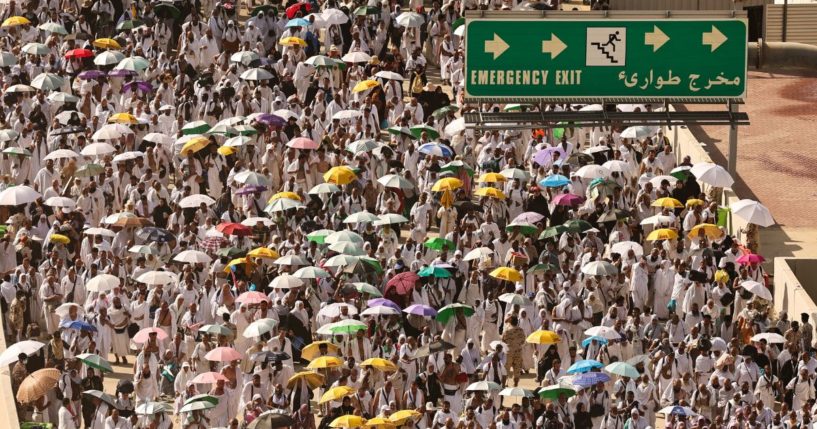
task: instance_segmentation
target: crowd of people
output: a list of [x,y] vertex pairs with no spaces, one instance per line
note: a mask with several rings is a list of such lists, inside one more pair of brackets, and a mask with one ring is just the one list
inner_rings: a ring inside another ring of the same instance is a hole
[[[552,124],[529,130],[467,130],[462,114],[467,111],[604,109],[610,106],[470,104],[463,97],[463,14],[468,9],[514,9],[510,1],[379,2],[262,4],[204,1],[151,2],[112,0],[9,2],[0,3],[0,62],[4,114],[0,116],[0,250],[2,322],[7,344],[0,365],[9,370],[22,428],[156,429],[229,427],[483,429],[806,428],[813,423],[817,361],[812,355],[814,329],[805,313],[797,322],[772,307],[772,287],[759,255],[758,228],[775,223],[764,206],[748,199],[724,208],[720,191],[733,180],[721,166],[680,157],[661,127],[611,124],[602,128]],[[617,105],[621,111],[650,111],[650,105]],[[729,226],[739,220],[749,227],[731,234]]]

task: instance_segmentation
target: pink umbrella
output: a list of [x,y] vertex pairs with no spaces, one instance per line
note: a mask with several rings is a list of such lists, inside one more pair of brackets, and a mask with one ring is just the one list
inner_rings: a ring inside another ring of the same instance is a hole
[[235,301],[239,303],[250,305],[255,304],[259,304],[262,302],[268,302],[269,300],[267,296],[260,292],[254,291],[250,291],[241,294]]
[[205,359],[210,361],[225,362],[229,362],[242,359],[242,354],[236,350],[230,347],[217,347],[212,350],[205,355]]
[[579,204],[584,201],[584,198],[577,195],[572,194],[568,193],[563,193],[565,194],[560,194],[554,197],[553,201],[556,205],[569,206],[574,206]]
[[196,384],[210,384],[215,383],[218,381],[228,381],[227,377],[217,372],[207,372],[200,374],[195,377],[191,380],[191,383]]
[[736,259],[737,263],[742,265],[757,264],[765,262],[765,258],[757,254],[749,253],[741,256]]
[[151,334],[156,334],[158,340],[162,341],[168,338],[168,334],[163,330],[159,328],[151,327],[147,327],[149,328],[144,328],[138,332],[133,338],[134,343],[141,344],[147,342]]
[[409,293],[413,288],[417,280],[419,280],[419,276],[412,272],[403,272],[395,276],[387,283],[386,290],[394,288],[396,293],[400,295],[405,295]]
[[515,218],[512,223],[527,223],[534,224],[544,219],[544,216],[538,213],[534,212],[524,212]]
[[303,137],[298,137],[291,140],[286,144],[289,147],[299,149],[306,149],[313,150],[318,148],[318,144],[314,141],[310,139]]

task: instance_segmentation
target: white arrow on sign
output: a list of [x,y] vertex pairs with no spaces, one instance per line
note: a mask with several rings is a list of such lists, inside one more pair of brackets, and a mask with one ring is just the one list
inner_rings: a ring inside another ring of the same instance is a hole
[[510,46],[494,32],[494,36],[493,40],[485,40],[485,52],[488,53],[493,54],[493,59],[495,60],[505,52]]
[[661,48],[670,38],[655,25],[653,31],[645,33],[645,45],[652,46],[654,52]]
[[725,42],[727,41],[727,37],[721,32],[713,24],[711,32],[704,32],[702,35],[702,44],[707,45],[711,47],[711,52],[713,52]]
[[551,40],[542,40],[542,53],[550,53],[552,59],[554,59],[562,52],[567,48],[567,45],[562,41],[553,33],[551,33]]

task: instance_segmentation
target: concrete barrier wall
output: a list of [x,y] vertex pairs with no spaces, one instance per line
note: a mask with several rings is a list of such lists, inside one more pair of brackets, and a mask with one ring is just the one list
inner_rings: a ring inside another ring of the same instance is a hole
[[[10,367],[0,368],[0,428],[18,428],[20,425],[15,402],[11,386]],[[0,353],[6,350],[6,346],[4,329],[2,317],[0,317]]]
[[[817,305],[814,299],[817,294],[817,285],[812,281],[817,275],[817,260],[813,259],[793,258],[785,258],[779,257],[774,259],[775,286],[774,291],[774,307],[776,312],[785,311],[789,314],[789,320],[799,320],[800,313],[807,313],[814,319],[817,315]],[[805,279],[802,283],[800,279]]]

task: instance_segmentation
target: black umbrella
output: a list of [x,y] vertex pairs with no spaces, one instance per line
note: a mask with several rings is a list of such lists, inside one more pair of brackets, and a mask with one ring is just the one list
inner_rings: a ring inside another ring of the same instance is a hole
[[69,127],[65,127],[51,130],[49,134],[53,136],[58,135],[66,135],[71,134],[82,133],[86,130],[84,127],[76,126]]
[[153,8],[155,16],[163,18],[178,19],[182,14],[180,10],[173,5],[169,3],[160,3]]
[[138,238],[147,242],[154,241],[162,243],[170,242],[175,240],[176,238],[174,234],[168,230],[156,227],[146,227],[139,230],[136,234]]
[[117,384],[117,391],[119,392],[126,393],[130,394],[134,392],[134,386],[132,381],[130,380],[120,380]]
[[248,425],[248,429],[270,429],[288,427],[294,425],[295,423],[294,419],[287,414],[285,414],[279,410],[273,410],[261,414],[257,417]]
[[481,212],[483,211],[483,207],[468,200],[462,201],[456,201],[453,205],[463,214],[469,211]]
[[261,362],[265,361],[272,362],[284,361],[292,358],[286,353],[282,352],[278,352],[262,351],[263,352],[256,353],[251,356],[251,359],[256,362]]
[[88,390],[81,392],[87,396],[96,398],[116,408],[116,402],[115,398],[111,395],[98,390]]
[[414,355],[414,359],[431,356],[433,354],[450,350],[455,348],[454,345],[442,340],[436,340],[424,346],[418,348]]
[[597,221],[599,223],[612,222],[630,217],[631,217],[631,213],[625,210],[615,209],[602,214]]

